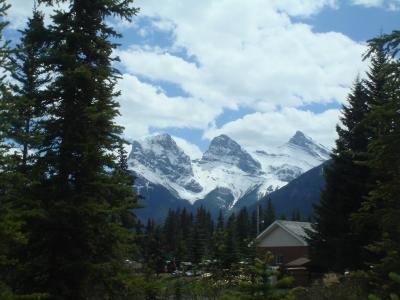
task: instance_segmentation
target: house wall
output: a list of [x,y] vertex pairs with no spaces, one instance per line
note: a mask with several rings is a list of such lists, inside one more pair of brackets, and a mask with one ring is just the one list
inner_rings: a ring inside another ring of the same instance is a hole
[[295,246],[289,247],[291,246],[285,247],[263,247],[259,246],[258,248],[260,252],[265,253],[269,251],[270,252],[274,255],[274,257],[278,256],[282,256],[282,264],[286,264],[298,258],[303,257],[308,257],[309,253],[309,247],[307,246]]
[[261,247],[287,247],[300,246],[304,246],[301,242],[279,226],[277,226],[263,238],[259,241],[258,246]]

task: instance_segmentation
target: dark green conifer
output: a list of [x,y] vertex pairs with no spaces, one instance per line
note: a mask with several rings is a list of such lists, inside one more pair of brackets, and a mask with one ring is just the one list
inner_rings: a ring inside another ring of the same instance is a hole
[[[373,227],[372,241],[368,244],[368,249],[373,254],[375,259],[369,262],[373,267],[371,271],[373,284],[383,298],[389,298],[390,294],[399,290],[400,286],[398,282],[391,280],[390,275],[394,274],[400,270],[400,203],[399,199],[400,191],[400,157],[399,153],[400,145],[400,64],[397,56],[386,65],[382,76],[386,81],[383,87],[384,91],[375,100],[367,120],[372,132],[372,138],[368,146],[366,165],[371,169],[372,177],[371,191],[363,203],[361,208],[354,218],[358,225],[364,228],[369,225],[368,229]],[[384,55],[389,56],[398,52],[400,39],[397,31],[391,34],[374,40],[370,43],[371,53],[374,57],[384,49]]]
[[119,93],[114,90],[118,73],[113,67],[112,51],[117,46],[110,41],[120,35],[108,25],[107,17],[119,17],[129,20],[137,13],[137,9],[132,7],[132,0],[90,0],[59,1],[44,0],[40,3],[51,4],[67,2],[69,8],[55,12],[48,40],[49,46],[49,65],[53,76],[46,97],[49,115],[43,122],[44,141],[39,148],[40,158],[38,162],[46,174],[34,186],[33,194],[45,210],[32,225],[30,235],[30,271],[26,275],[32,279],[23,284],[26,291],[45,291],[54,299],[120,299],[124,292],[124,279],[127,274],[125,261],[132,257],[132,223],[127,216],[136,205],[137,198],[132,189],[130,177],[120,173],[116,154],[121,141],[121,128],[113,122],[118,113],[118,105],[115,98]]
[[369,132],[364,125],[364,121],[369,110],[369,98],[361,81],[357,80],[348,99],[348,104],[343,107],[341,120],[342,125],[337,127],[338,138],[336,142],[336,147],[333,151],[331,164],[325,168],[326,186],[322,192],[320,204],[315,206],[315,232],[310,233],[311,256],[314,263],[327,270],[342,272],[346,269],[355,269],[364,267],[365,253],[364,247],[365,243],[364,236],[355,233],[352,227],[351,215],[359,209],[364,198],[368,192],[366,185],[369,175],[368,168],[357,163],[363,159],[362,153],[366,151],[368,142]]
[[[9,143],[11,124],[11,116],[13,112],[10,106],[10,93],[9,86],[6,75],[1,75],[0,78],[0,242],[0,298],[8,300],[14,299],[14,293],[12,285],[15,274],[16,263],[13,252],[14,248],[24,242],[25,238],[21,231],[21,224],[19,221],[18,215],[13,206],[13,200],[15,200],[15,178],[16,180],[14,157],[11,152],[12,145]],[[3,31],[8,24],[4,19],[8,10],[9,6],[4,0],[0,0],[0,70],[1,74],[5,74],[11,68],[9,42],[4,42]]]
[[263,213],[263,229],[267,228],[270,225],[276,220],[275,209],[273,205],[272,200],[273,199],[269,198],[268,197],[267,206]]
[[[21,39],[14,52],[12,57],[14,65],[12,76],[16,83],[13,86],[13,96],[11,100],[11,108],[13,112],[11,119],[10,139],[21,149],[21,155],[19,157],[20,170],[25,176],[35,163],[35,153],[42,141],[42,135],[41,120],[46,117],[46,106],[44,97],[46,85],[50,82],[50,77],[47,65],[47,54],[48,32],[44,25],[44,17],[38,10],[34,10],[33,15],[28,21],[25,30],[20,31],[21,35]],[[36,175],[30,174],[33,178]]]
[[223,256],[222,263],[223,267],[228,268],[233,266],[233,264],[237,263],[239,259],[238,243],[237,234],[236,229],[237,231],[236,222],[236,216],[233,212],[228,219],[227,222],[225,230],[225,235]]
[[246,206],[239,211],[236,221],[236,225],[237,243],[239,254],[242,258],[246,258],[248,255],[250,250],[248,246],[250,242],[250,237],[251,231],[250,222],[247,209]]

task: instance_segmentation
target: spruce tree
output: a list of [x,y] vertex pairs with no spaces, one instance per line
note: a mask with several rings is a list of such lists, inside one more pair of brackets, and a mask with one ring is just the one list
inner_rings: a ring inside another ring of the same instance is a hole
[[20,170],[24,175],[28,175],[28,168],[34,166],[34,153],[38,148],[41,142],[41,120],[46,117],[46,107],[44,99],[44,93],[47,83],[50,82],[50,76],[46,61],[47,55],[47,31],[44,25],[44,17],[39,11],[35,9],[32,16],[28,21],[25,30],[20,31],[21,35],[20,43],[17,46],[12,57],[14,64],[12,76],[16,83],[13,86],[13,96],[11,100],[11,108],[13,112],[11,116],[11,121],[10,138],[20,150],[19,160]]
[[213,237],[213,256],[217,261],[219,266],[221,264],[223,260],[225,248],[224,249],[225,231],[225,225],[224,216],[222,212],[222,210],[220,210],[218,216],[216,229],[215,229]]
[[23,285],[23,278],[29,271],[26,257],[29,252],[30,222],[33,215],[41,213],[38,203],[32,199],[32,185],[37,179],[38,174],[35,163],[36,150],[40,140],[40,120],[45,117],[42,93],[45,83],[49,78],[44,64],[45,52],[45,40],[46,32],[43,22],[43,16],[35,10],[32,18],[28,19],[27,28],[21,32],[20,42],[10,56],[11,67],[10,72],[15,82],[10,88],[11,92],[3,99],[7,106],[7,113],[5,119],[8,125],[6,132],[8,146],[13,148],[13,154],[7,167],[7,171],[10,181],[6,195],[3,199],[2,208],[8,208],[7,220],[13,219],[15,224],[18,224],[20,243],[15,244],[12,250],[12,258],[15,264],[12,272],[8,272],[8,277],[12,276],[9,281],[15,293],[22,296],[26,297],[33,292],[19,288]]
[[236,216],[233,212],[228,219],[226,224],[224,245],[223,249],[224,249],[223,253],[222,264],[223,267],[228,268],[232,267],[232,265],[238,262],[239,256],[238,245],[236,220]]
[[[369,243],[368,250],[375,255],[376,260],[368,262],[373,266],[371,273],[375,287],[383,298],[389,297],[391,293],[399,290],[400,286],[398,282],[391,280],[391,276],[400,270],[400,222],[399,218],[400,212],[400,158],[399,154],[400,142],[400,62],[397,56],[385,65],[381,75],[386,82],[381,89],[385,90],[376,99],[367,120],[372,132],[373,137],[368,146],[366,163],[373,173],[371,190],[354,219],[362,226],[369,225],[374,227],[374,240]],[[399,35],[397,31],[389,35],[373,40],[370,44],[371,50],[370,54],[375,56],[381,53],[383,48],[386,56],[395,55],[399,49]]]
[[82,0],[60,1],[44,0],[39,2],[51,5],[60,2],[68,2],[68,9],[55,12],[48,39],[49,47],[49,61],[52,77],[45,100],[50,114],[43,122],[44,140],[39,147],[40,158],[38,162],[45,174],[33,187],[33,195],[43,208],[45,212],[32,223],[30,235],[30,269],[23,287],[28,291],[45,291],[53,299],[122,299],[127,272],[125,261],[132,256],[132,234],[129,222],[125,222],[127,213],[135,207],[137,198],[133,192],[130,178],[118,170],[117,154],[122,129],[113,122],[118,113],[118,105],[115,98],[119,93],[114,90],[118,73],[112,65],[115,60],[111,54],[116,45],[110,41],[120,35],[108,25],[107,17],[119,17],[129,20],[139,11],[132,6],[132,0]]
[[236,227],[237,241],[238,249],[239,253],[242,258],[246,258],[248,255],[250,250],[248,246],[250,242],[251,226],[247,209],[246,206],[239,211],[236,221]]
[[[378,111],[384,111],[386,106],[390,101],[389,88],[390,82],[389,75],[393,69],[392,64],[390,64],[389,57],[384,51],[382,45],[378,46],[369,54],[371,59],[371,65],[364,83],[369,104],[369,110],[363,122],[368,138],[368,147],[358,153],[361,158],[356,163],[365,167],[368,173],[368,178],[363,177],[366,192],[363,200],[365,200],[373,188],[376,182],[381,180],[379,173],[372,170],[368,162],[371,157],[371,152],[367,148],[375,141],[379,138],[381,129],[383,130],[387,125],[386,120],[379,117]],[[381,221],[372,217],[365,217],[363,214],[366,210],[353,212],[352,217],[353,230],[364,237],[365,246],[378,238],[379,230],[376,225]],[[375,258],[374,255],[369,255],[366,259],[366,264],[370,265]]]
[[366,152],[368,141],[368,131],[365,127],[364,121],[369,110],[369,99],[362,83],[358,78],[348,98],[348,104],[343,106],[341,119],[342,125],[337,127],[338,138],[336,142],[336,147],[331,155],[332,163],[325,168],[326,185],[321,195],[321,202],[315,206],[315,232],[310,232],[311,257],[314,263],[327,270],[342,272],[346,269],[355,269],[364,267],[365,255],[365,236],[355,233],[350,217],[360,208],[362,202],[368,191],[365,185],[369,175],[368,168],[355,162],[365,159],[359,153]]
[[12,75],[16,73],[15,65],[12,58],[13,52],[9,46],[9,42],[4,40],[3,31],[8,23],[3,20],[9,7],[4,0],[0,0],[0,72],[2,75],[0,77],[0,242],[0,299],[10,300],[17,299],[40,299],[45,294],[34,293],[23,293],[18,287],[20,271],[25,271],[21,267],[20,249],[26,247],[28,237],[24,229],[25,225],[23,215],[24,194],[25,190],[27,177],[21,174],[20,152],[19,149],[20,144],[15,142],[14,125],[18,115],[18,108],[15,104],[15,99],[12,94],[12,89],[8,75]]
[[9,136],[11,125],[11,120],[12,110],[10,106],[10,93],[9,86],[6,74],[10,69],[11,65],[10,60],[10,55],[9,42],[5,42],[3,31],[8,24],[4,19],[8,10],[9,6],[4,0],[0,0],[0,74],[0,112],[0,242],[0,299],[14,299],[14,292],[12,288],[12,284],[15,274],[16,262],[14,259],[13,250],[18,245],[24,242],[25,238],[21,233],[21,225],[18,217],[12,204],[15,194],[15,187],[14,183],[16,178],[14,161],[13,156],[10,152],[12,146],[9,142]]
[[165,237],[164,241],[165,245],[164,246],[166,250],[167,257],[169,260],[173,260],[175,258],[176,254],[177,246],[180,241],[176,238],[178,238],[178,230],[179,226],[177,218],[177,215],[181,212],[177,211],[173,211],[170,209],[164,223],[164,228],[163,232]]
[[251,230],[252,238],[254,239],[257,235],[258,222],[257,209],[255,209],[252,211],[251,218]]
[[270,225],[276,220],[275,211],[275,209],[273,205],[272,200],[270,197],[267,202],[267,206],[263,213],[263,229],[267,228]]

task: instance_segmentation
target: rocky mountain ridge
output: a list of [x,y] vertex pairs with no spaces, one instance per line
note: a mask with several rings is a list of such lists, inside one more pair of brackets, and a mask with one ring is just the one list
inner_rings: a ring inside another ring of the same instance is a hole
[[[148,198],[152,198],[153,204],[163,200],[161,195],[157,194],[160,199],[154,199],[154,189],[160,187],[169,192],[168,199],[176,199],[176,203],[183,201],[189,202],[189,205],[195,205],[200,203],[213,206],[217,209],[231,210],[244,201],[256,201],[263,196],[284,186],[289,182],[310,169],[319,165],[329,158],[329,150],[311,139],[298,130],[289,141],[280,147],[265,149],[249,152],[235,141],[226,135],[217,136],[212,140],[208,149],[203,155],[201,159],[193,160],[179,147],[170,135],[166,134],[154,135],[132,143],[132,150],[129,156],[129,165],[132,171],[138,176],[137,187],[140,193]],[[245,198],[252,194],[251,200]]]

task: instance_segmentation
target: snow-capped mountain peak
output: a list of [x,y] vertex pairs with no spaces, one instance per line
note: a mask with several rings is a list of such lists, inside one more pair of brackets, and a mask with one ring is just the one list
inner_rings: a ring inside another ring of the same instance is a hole
[[320,144],[316,142],[310,137],[306,136],[303,132],[299,131],[298,130],[295,134],[289,141],[285,146],[291,148],[298,148],[314,157],[322,162],[328,159],[329,159],[329,151],[327,148]]
[[149,181],[164,185],[167,184],[175,184],[182,186],[186,189],[194,192],[198,192],[202,190],[201,186],[192,179],[193,175],[193,171],[190,157],[186,154],[178,146],[171,136],[167,134],[161,134],[148,137],[143,140],[132,142],[132,150],[129,156],[129,162],[132,169],[138,174],[145,177]]
[[299,131],[285,144],[276,148],[269,148],[267,152],[263,149],[249,153],[235,141],[226,135],[217,136],[211,142],[209,147],[200,160],[192,160],[176,143],[170,135],[166,134],[154,135],[132,143],[132,151],[129,157],[130,168],[135,172],[146,189],[150,185],[156,185],[164,187],[177,199],[187,200],[191,203],[205,199],[215,201],[216,205],[230,209],[234,207],[237,203],[251,194],[260,197],[283,186],[306,171],[320,164],[330,156],[327,149]]
[[202,156],[201,163],[217,162],[236,166],[243,171],[248,173],[255,174],[259,172],[261,168],[261,166],[259,162],[253,159],[253,157],[246,151],[236,142],[226,135],[221,135],[216,137],[212,140],[208,149]]

